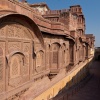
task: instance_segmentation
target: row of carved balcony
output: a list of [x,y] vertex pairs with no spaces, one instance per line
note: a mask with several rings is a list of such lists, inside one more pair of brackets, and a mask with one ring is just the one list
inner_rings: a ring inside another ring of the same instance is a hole
[[[27,5],[17,1],[13,0],[7,0],[3,1],[5,0],[0,0],[0,6],[3,8],[8,10],[8,8],[13,11],[18,12],[16,13],[22,14],[29,17],[30,18],[37,24],[41,31],[42,31],[54,34],[65,35],[69,35],[74,38],[75,38],[76,34],[72,32],[73,33],[70,33],[68,28],[67,27],[67,26],[62,23],[58,22],[52,22],[46,19],[45,19],[40,15],[36,12],[30,7]],[[83,30],[83,24],[79,24],[79,28],[80,26]],[[67,10],[61,10],[62,12]]]
[[45,15],[46,13],[46,15],[51,14],[59,14],[64,12],[68,12],[70,10],[66,9],[61,9],[63,10],[52,10],[46,11]]
[[83,29],[84,31],[84,27],[85,28],[83,23],[81,23],[79,24],[78,22],[77,29]]

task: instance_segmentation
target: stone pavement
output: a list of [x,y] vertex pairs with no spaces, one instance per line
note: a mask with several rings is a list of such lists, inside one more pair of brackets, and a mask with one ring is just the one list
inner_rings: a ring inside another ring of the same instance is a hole
[[100,78],[98,78],[94,76],[81,90],[77,93],[69,98],[68,100],[100,100]]
[[[92,63],[90,67],[90,73],[93,74],[94,74],[94,75],[90,81],[77,93],[69,98],[68,100],[100,100],[100,62],[98,61],[96,61]],[[63,99],[66,100],[68,99]]]
[[[73,96],[72,93],[73,92],[67,93],[67,91],[63,91],[63,93],[58,95],[59,96],[50,100],[100,100],[100,61],[93,61],[92,64],[91,62],[89,66],[90,78],[88,76],[86,80],[88,79],[89,80],[85,82],[85,79],[82,83],[86,82],[85,83],[85,84],[82,88],[78,88],[79,90],[78,91],[73,93]],[[76,89],[73,87],[72,90],[73,91]],[[78,87],[81,85],[79,84],[76,86]]]

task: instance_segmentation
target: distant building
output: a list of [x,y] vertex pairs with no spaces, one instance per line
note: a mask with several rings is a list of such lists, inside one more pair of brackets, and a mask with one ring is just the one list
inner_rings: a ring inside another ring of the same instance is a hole
[[29,6],[33,8],[35,10],[41,13],[42,15],[45,14],[46,11],[50,10],[46,3],[38,3],[36,4],[29,4]]

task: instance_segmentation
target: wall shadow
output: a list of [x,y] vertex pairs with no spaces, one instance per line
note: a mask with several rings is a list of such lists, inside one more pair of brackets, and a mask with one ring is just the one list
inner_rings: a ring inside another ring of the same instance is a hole
[[86,83],[91,79],[93,75],[89,73],[89,67],[90,63],[94,60],[92,58],[92,61],[91,61],[87,64],[73,77],[72,78],[69,82],[67,82],[65,87],[61,89],[59,89],[59,92],[54,98],[50,99],[46,99],[49,100],[68,100],[69,97],[74,95],[75,94],[79,91],[80,91],[81,87],[82,89]]

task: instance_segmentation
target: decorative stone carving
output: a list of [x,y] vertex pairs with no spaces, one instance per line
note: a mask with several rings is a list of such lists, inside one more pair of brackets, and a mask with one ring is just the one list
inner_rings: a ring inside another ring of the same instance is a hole
[[[31,32],[28,30],[23,26],[17,23],[16,24],[12,23],[9,23],[11,24],[7,24],[9,25],[4,27],[8,30],[7,31],[7,37],[12,38],[24,39],[28,39],[28,40],[34,37],[30,35],[32,34],[28,34]],[[6,28],[6,27],[7,27],[8,28]]]
[[[32,37],[30,32],[32,31],[30,31],[24,26],[18,23],[12,22],[9,23],[8,21],[8,25],[4,26],[6,29],[7,39],[11,39],[9,40],[8,41],[8,46],[7,44],[8,49],[6,50],[8,50],[8,54],[12,54],[13,52],[17,52],[11,57],[10,58],[9,62],[8,60],[9,64],[9,72],[8,70],[9,75],[8,80],[9,80],[8,84],[9,84],[8,86],[10,90],[11,87],[14,88],[19,85],[23,83],[24,83],[29,80],[29,64],[30,54],[32,54],[31,51],[33,50],[30,50],[31,42],[29,41],[32,41],[33,35]],[[17,51],[19,52],[23,52],[24,54],[25,55],[18,54]]]
[[73,63],[74,61],[74,46],[73,42],[70,42],[69,47],[70,60],[70,63]]
[[6,28],[4,27],[0,29],[0,37],[5,37],[6,35],[5,36],[6,30]]
[[4,69],[3,71],[4,67],[3,69],[4,65],[3,67],[4,60],[3,62],[3,57],[0,56],[0,81],[3,80],[3,75]]
[[[14,34],[16,38],[22,38],[23,36],[23,32],[21,28],[19,27],[15,27],[15,34]],[[20,35],[20,33],[21,33],[21,34]]]
[[13,95],[5,100],[20,100],[20,97],[29,89],[27,88],[19,92],[14,95]]
[[22,78],[21,77],[17,77],[15,78],[9,79],[8,86],[9,84],[10,88],[14,88],[21,84]]
[[56,51],[54,52],[53,53],[53,63],[58,63],[58,52]]
[[20,55],[16,54],[18,55],[15,55],[11,58],[10,63],[10,78],[15,78],[19,76],[20,76],[20,72],[21,68],[20,70],[21,66],[22,60],[20,57]]
[[49,45],[46,45],[46,64],[47,62],[46,68],[48,66],[49,68],[50,58],[50,50]]
[[4,84],[1,83],[0,86],[0,93],[4,91]]
[[5,83],[4,85],[5,81],[5,76],[4,78],[5,74],[4,76],[5,72],[5,61],[4,63],[5,59],[4,61],[5,54],[5,50],[4,52],[5,48],[5,42],[0,42],[0,93],[4,91],[5,87]]
[[3,56],[3,51],[1,47],[0,48],[0,56]]
[[31,34],[26,34],[30,32],[29,31],[25,29],[23,31],[23,34],[24,32],[23,37],[26,39],[28,39],[35,38],[30,35]]
[[23,46],[24,50],[22,50],[26,53],[29,53],[30,51],[30,43],[24,43],[24,48]]
[[58,62],[58,58],[59,46],[58,44],[52,44],[52,62],[53,64],[57,64]]
[[63,66],[66,62],[66,52],[65,45],[63,44],[61,49],[62,51],[62,59],[63,57],[62,62]]
[[14,27],[12,26],[8,26],[7,29],[7,36],[10,37],[14,37]]
[[25,55],[25,59],[24,57],[23,60],[24,64],[22,69],[23,73],[22,71],[23,75],[29,75],[29,55]]
[[9,86],[14,87],[18,86],[21,82],[21,76],[20,78],[21,74],[21,64],[22,66],[21,62],[22,64],[21,58],[19,54],[16,54],[12,56],[9,62],[9,70],[10,68],[9,72],[9,76],[10,74],[9,79]]
[[[0,46],[2,48],[3,51],[5,50],[5,42],[0,41]],[[5,53],[3,52],[3,53]],[[4,55],[5,55],[5,54]]]
[[28,75],[29,73],[29,61],[30,57],[29,59],[30,47],[30,43],[26,42],[25,42],[23,46],[23,51],[25,54],[25,60],[24,58],[25,62],[25,63],[23,67],[23,75]]
[[8,43],[8,52],[10,53],[14,51],[21,51],[21,43],[19,42],[12,42],[14,41]]
[[39,51],[38,53],[37,51],[36,58],[36,71],[38,72],[44,70],[44,55],[43,51]]

